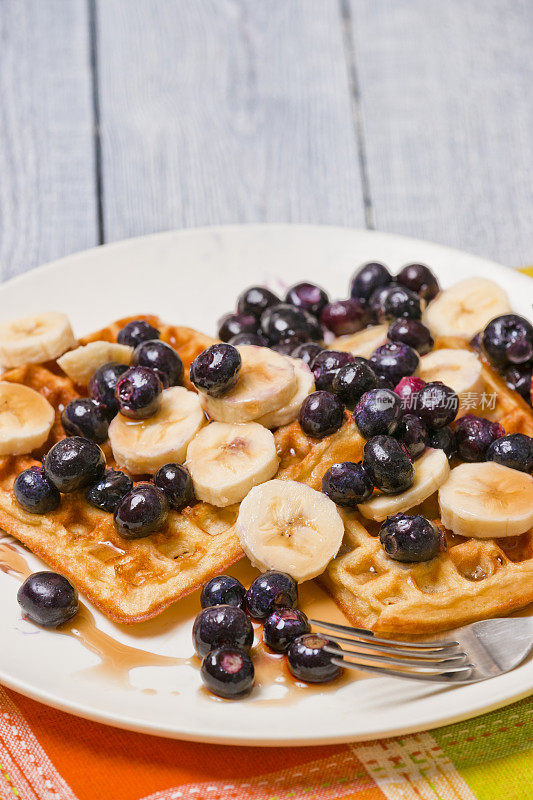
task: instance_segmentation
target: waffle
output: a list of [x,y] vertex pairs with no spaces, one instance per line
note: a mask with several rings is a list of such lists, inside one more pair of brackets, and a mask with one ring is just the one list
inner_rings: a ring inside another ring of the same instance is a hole
[[[520,536],[486,540],[462,538],[445,530],[438,516],[437,499],[435,495],[410,513],[420,513],[436,522],[446,536],[447,548],[434,560],[417,564],[402,564],[387,557],[379,542],[379,525],[364,518],[356,511],[341,510],[345,524],[345,535],[341,551],[318,580],[355,625],[394,635],[416,635],[454,628],[484,618],[508,614],[533,602],[533,530]],[[314,443],[305,436],[297,423],[278,433],[278,448],[284,459],[279,477],[303,481],[319,491],[322,477],[333,462],[361,460],[364,443],[347,415],[338,433]],[[521,432],[533,437],[533,412],[517,393],[509,389],[487,364],[483,362],[483,376],[487,394],[496,393],[495,406],[484,415],[503,425],[507,433]],[[463,343],[447,340],[436,344],[442,347],[464,347]]]
[[[55,363],[14,369],[4,374],[2,379],[27,385],[42,393],[56,409],[56,420],[48,441],[41,452],[26,456],[0,458],[0,526],[9,534],[18,539],[53,568],[65,575],[105,614],[122,623],[133,623],[151,618],[241,557],[242,553],[233,528],[238,511],[238,505],[222,509],[199,503],[180,512],[170,512],[167,524],[162,530],[143,539],[126,541],[116,533],[112,515],[87,504],[82,491],[63,495],[60,508],[44,517],[23,512],[14,498],[12,488],[15,477],[22,470],[36,463],[49,447],[64,436],[59,414],[68,402],[81,394],[71,380],[60,374]],[[176,348],[184,363],[186,385],[191,360],[214,340],[191,329],[165,325],[155,317],[144,317],[161,331],[161,338]],[[83,344],[96,340],[115,340],[117,332],[130,318],[121,320],[82,340]],[[103,447],[109,468],[115,466],[110,448],[107,442]]]

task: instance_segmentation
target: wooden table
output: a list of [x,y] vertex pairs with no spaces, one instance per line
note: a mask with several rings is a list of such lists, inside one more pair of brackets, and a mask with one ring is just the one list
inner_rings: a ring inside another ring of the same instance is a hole
[[438,241],[518,266],[533,261],[533,5],[531,0],[0,0],[0,263],[2,279],[49,260],[100,243],[171,228],[237,222],[305,222],[370,227]]

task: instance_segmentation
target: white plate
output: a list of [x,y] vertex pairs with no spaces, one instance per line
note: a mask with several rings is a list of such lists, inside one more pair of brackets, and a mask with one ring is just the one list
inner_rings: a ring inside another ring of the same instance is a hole
[[[166,233],[109,245],[62,259],[12,280],[0,287],[0,319],[50,308],[68,312],[79,335],[94,330],[116,318],[130,313],[155,312],[167,320],[213,332],[216,318],[233,307],[238,293],[249,284],[266,281],[275,289],[304,278],[323,284],[333,297],[345,297],[349,278],[355,266],[371,259],[382,260],[395,271],[407,261],[421,261],[432,265],[444,287],[471,274],[492,278],[506,287],[516,310],[530,317],[533,288],[531,279],[486,260],[430,243],[379,233],[327,227],[274,225],[223,227]],[[17,581],[9,575],[0,574],[1,635],[0,682],[41,701],[78,715],[130,729],[179,738],[231,744],[296,745],[362,740],[426,729],[475,715],[527,695],[533,689],[533,664],[531,660],[511,673],[478,685],[451,688],[390,679],[375,678],[344,684],[333,692],[303,695],[293,704],[258,702],[257,697],[233,703],[215,700],[201,692],[198,671],[190,666],[142,667],[131,671],[129,687],[86,669],[98,663],[98,657],[72,638],[37,629],[21,619],[16,600]],[[146,623],[133,630],[115,625],[95,611],[98,626],[122,642],[163,654],[187,657],[191,654],[190,621],[200,606],[195,595],[170,610],[156,623]],[[283,694],[283,686],[271,686],[270,695]],[[29,557],[35,569],[39,560]]]

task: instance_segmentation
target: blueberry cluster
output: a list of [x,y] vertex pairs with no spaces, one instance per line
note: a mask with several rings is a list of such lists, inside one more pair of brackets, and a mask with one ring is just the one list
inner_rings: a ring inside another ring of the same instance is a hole
[[254,639],[254,632],[250,617],[263,622],[263,640],[269,649],[277,653],[286,653],[289,670],[298,679],[310,682],[321,682],[331,680],[340,674],[340,667],[332,663],[331,656],[323,649],[332,642],[320,635],[312,634],[306,615],[298,609],[298,590],[295,580],[285,573],[270,571],[259,576],[247,590],[237,579],[224,575],[213,578],[204,585],[201,595],[202,610],[195,619],[192,635],[195,651],[202,660],[201,674],[205,687],[216,695],[226,698],[238,698],[248,693],[253,687],[255,674],[251,651]]
[[483,352],[492,365],[502,376],[509,387],[518,392],[529,405],[533,405],[533,325],[525,318],[516,314],[505,314],[492,319],[487,325],[481,335],[471,343],[475,346],[480,346]]

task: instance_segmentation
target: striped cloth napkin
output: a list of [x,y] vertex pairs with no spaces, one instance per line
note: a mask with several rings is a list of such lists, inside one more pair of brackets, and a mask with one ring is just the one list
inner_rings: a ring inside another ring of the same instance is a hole
[[[124,731],[70,716],[0,687],[0,800],[338,800],[533,800],[533,697],[465,722],[399,738],[337,746],[296,748],[260,748],[226,747],[175,741]],[[522,270],[533,276],[533,267]]]

